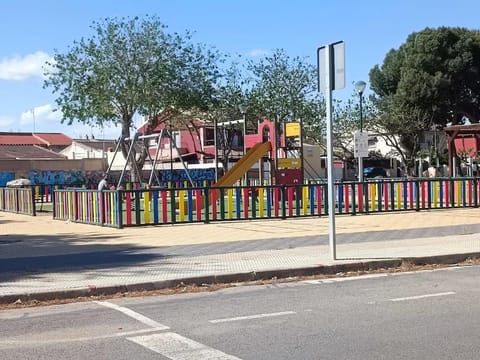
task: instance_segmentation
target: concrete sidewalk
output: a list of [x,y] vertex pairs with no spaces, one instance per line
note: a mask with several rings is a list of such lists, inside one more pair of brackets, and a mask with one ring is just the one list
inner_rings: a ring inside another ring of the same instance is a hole
[[240,281],[290,276],[340,272],[399,266],[404,258],[414,262],[441,262],[454,263],[470,257],[480,256],[480,229],[478,209],[454,209],[419,212],[386,213],[371,215],[337,216],[337,261],[331,259],[328,243],[328,218],[306,218],[283,220],[270,220],[116,229],[56,221],[49,215],[31,217],[0,212],[0,303],[6,303],[21,299],[51,299],[170,287],[182,282],[195,284]]

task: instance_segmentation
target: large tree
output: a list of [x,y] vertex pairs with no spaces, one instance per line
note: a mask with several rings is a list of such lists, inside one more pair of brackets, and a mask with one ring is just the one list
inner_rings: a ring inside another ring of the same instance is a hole
[[413,109],[420,109],[427,115],[423,117],[429,121],[424,125],[427,129],[433,123],[443,125],[449,122],[459,122],[466,117],[472,122],[478,122],[480,118],[480,31],[461,28],[440,27],[435,29],[427,28],[422,31],[410,34],[405,43],[395,50],[391,50],[386,56],[382,66],[376,65],[370,72],[371,87],[378,97],[380,108],[394,109],[407,113]]
[[393,49],[388,52],[381,66],[377,65],[370,71],[371,88],[375,93],[373,99],[379,111],[374,127],[377,132],[385,138],[388,144],[392,145],[409,169],[413,167],[419,148],[419,139],[424,131],[451,123],[460,124],[468,120],[473,123],[480,121],[480,31],[461,28],[439,27],[434,29],[429,28],[410,34],[405,42],[397,49]]
[[109,18],[95,23],[91,26],[93,33],[91,38],[78,40],[65,52],[55,51],[54,59],[46,72],[45,87],[49,87],[57,95],[56,102],[63,115],[62,121],[71,124],[77,121],[94,126],[120,125],[122,138],[130,137],[134,114],[145,115],[148,120],[147,133],[156,127],[160,121],[171,119],[185,110],[195,108],[205,109],[213,93],[218,72],[217,66],[218,54],[202,45],[191,43],[191,33],[184,34],[166,33],[166,27],[155,17],[139,18],[135,17],[121,19]]

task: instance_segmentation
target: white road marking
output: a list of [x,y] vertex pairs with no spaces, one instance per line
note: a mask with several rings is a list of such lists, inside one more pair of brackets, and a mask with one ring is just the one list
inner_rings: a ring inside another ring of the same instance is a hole
[[126,338],[131,341],[147,348],[172,360],[193,360],[197,359],[232,360],[241,360],[240,358],[230,355],[192,340],[175,333],[167,332],[166,333],[154,334],[129,338]]
[[382,273],[378,274],[373,274],[356,276],[328,278],[316,280],[308,280],[302,281],[302,283],[311,284],[326,284],[340,282],[341,282],[370,279],[375,278],[386,277],[389,275],[386,273]]
[[252,315],[239,317],[225,318],[219,319],[209,320],[210,323],[218,323],[229,322],[245,320],[256,319],[261,318],[272,317],[288,315],[296,314],[296,312],[292,311],[286,311],[284,312],[268,313]]
[[159,323],[154,320],[147,317],[130,309],[115,304],[110,302],[104,301],[95,301],[95,303],[120,312],[146,325],[159,330],[165,330],[169,329],[169,327]]
[[23,338],[19,340],[11,339],[5,339],[0,340],[0,349],[7,348],[14,346],[16,347],[18,346],[45,345],[62,343],[81,342],[89,342],[98,340],[129,336],[164,330],[164,328],[150,328],[146,329],[119,332],[114,334],[96,335],[89,337],[68,338],[60,339],[59,338],[42,340],[43,339],[34,339],[22,337]]
[[299,282],[301,284],[310,284],[314,285],[319,284],[328,284],[333,283],[350,281],[363,280],[375,278],[380,278],[392,276],[396,276],[413,275],[422,273],[426,273],[444,271],[452,271],[459,270],[472,267],[468,265],[466,266],[455,266],[443,268],[436,269],[420,270],[401,272],[383,273],[362,275],[343,277],[339,277],[327,278],[315,280],[307,280]]
[[430,294],[420,295],[408,297],[404,297],[398,298],[389,299],[389,301],[396,302],[404,301],[421,299],[425,298],[436,297],[445,296],[454,295],[457,293],[452,291],[450,292],[436,293]]

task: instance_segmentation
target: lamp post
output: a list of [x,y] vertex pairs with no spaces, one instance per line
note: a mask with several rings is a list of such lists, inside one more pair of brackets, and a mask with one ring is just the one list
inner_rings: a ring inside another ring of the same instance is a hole
[[[367,84],[363,81],[357,81],[355,84],[355,88],[359,95],[359,99],[360,121],[360,133],[362,136],[363,130],[363,107],[362,109],[363,101],[363,93]],[[358,178],[361,183],[364,181],[363,166],[363,157],[359,155],[358,160]]]
[[[243,156],[245,156],[246,152],[246,133],[247,129],[246,124],[246,113],[248,109],[248,105],[244,103],[243,103],[239,105],[239,109],[243,117]],[[244,178],[244,184],[247,185],[247,173],[245,173]]]
[[216,116],[214,119],[214,151],[215,171],[215,182],[218,182],[218,122]]

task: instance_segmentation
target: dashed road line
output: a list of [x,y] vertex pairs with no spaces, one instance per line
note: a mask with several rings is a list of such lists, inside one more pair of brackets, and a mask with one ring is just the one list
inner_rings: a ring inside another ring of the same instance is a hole
[[165,325],[159,323],[154,320],[147,317],[128,308],[120,306],[110,302],[106,301],[95,301],[95,303],[120,312],[146,325],[159,330],[166,330],[170,328]]
[[449,292],[437,293],[420,295],[407,297],[404,297],[389,299],[389,301],[394,302],[407,301],[411,300],[415,300],[427,298],[436,297],[447,296],[454,295],[457,293],[452,291],[451,291]]
[[359,280],[363,280],[375,278],[387,277],[389,275],[386,273],[382,273],[380,274],[373,274],[356,276],[346,277],[341,277],[329,278],[314,280],[306,280],[301,282],[301,283],[314,285],[317,284],[327,284],[341,282],[354,281]]
[[237,317],[226,318],[209,320],[209,322],[214,324],[219,323],[238,321],[256,319],[262,318],[273,317],[289,315],[296,314],[296,312],[292,311],[283,311],[285,312],[268,313],[258,314],[245,316]]
[[303,284],[309,284],[313,285],[324,284],[329,284],[333,283],[342,282],[380,278],[395,276],[416,275],[414,274],[429,273],[443,271],[452,271],[459,270],[472,267],[468,265],[466,266],[455,266],[443,268],[422,270],[418,270],[401,272],[383,273],[362,275],[355,276],[339,277],[326,278],[315,280],[305,280],[298,283]]
[[166,357],[172,360],[185,360],[204,359],[227,360],[241,360],[240,358],[230,355],[187,338],[175,333],[169,332],[165,332],[163,333],[127,338],[127,340],[131,341]]

